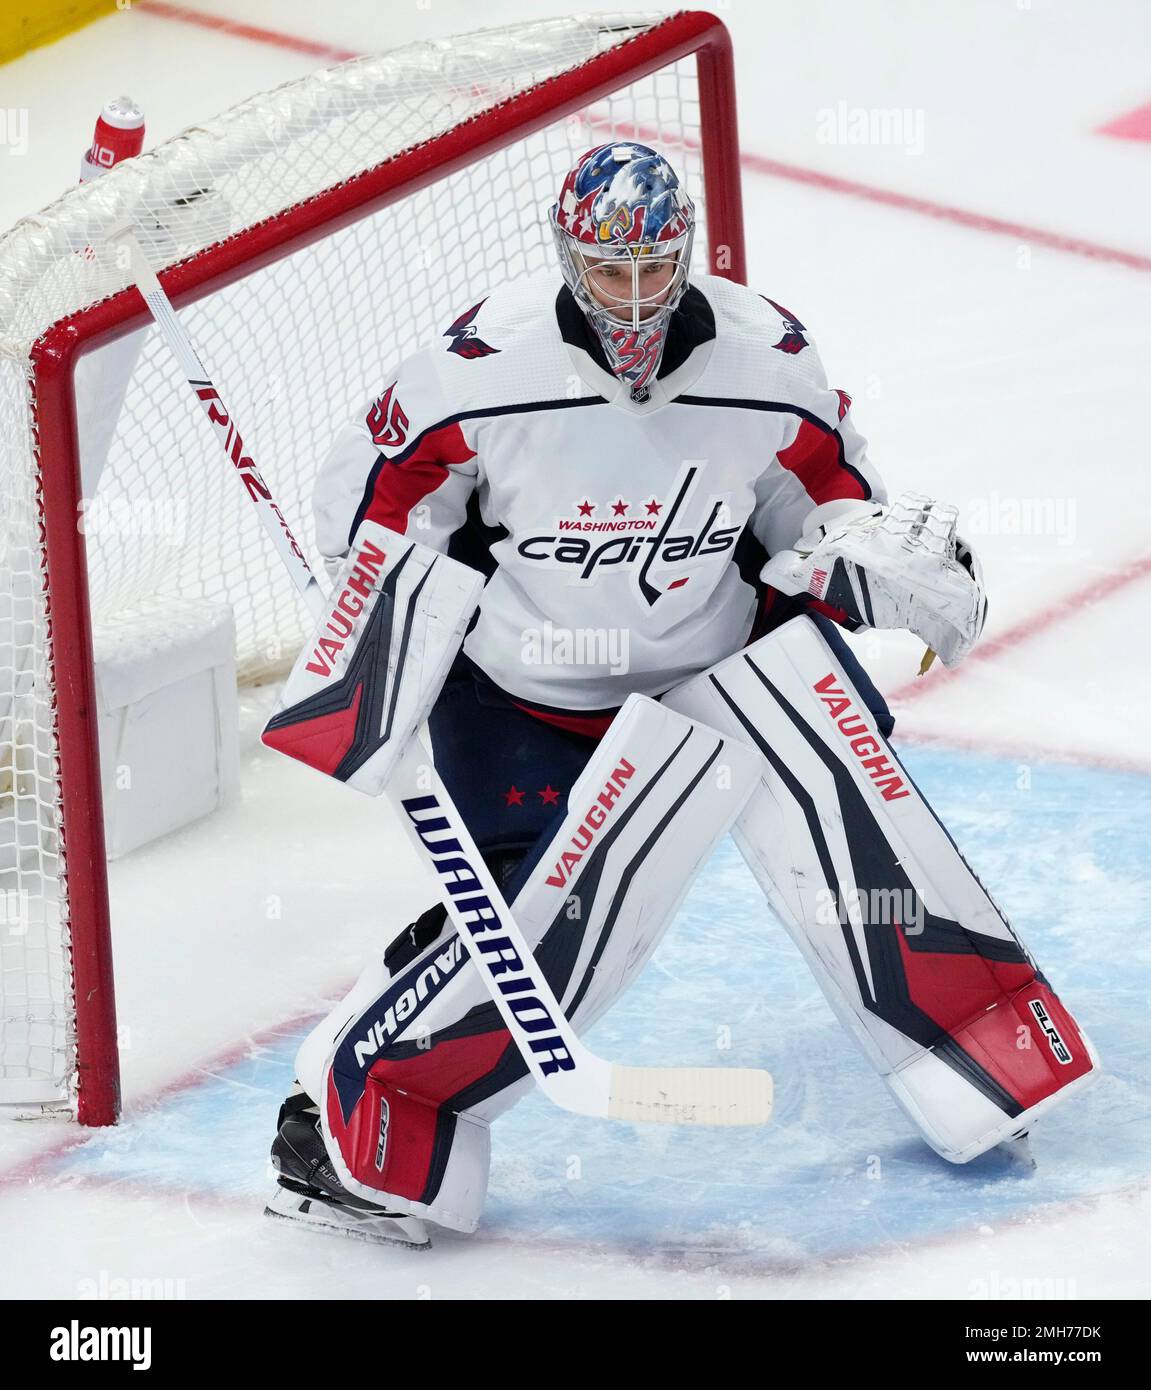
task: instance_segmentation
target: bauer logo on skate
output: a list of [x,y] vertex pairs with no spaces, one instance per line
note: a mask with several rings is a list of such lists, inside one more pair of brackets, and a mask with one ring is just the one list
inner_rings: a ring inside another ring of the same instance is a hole
[[813,688],[883,797],[886,802],[908,796],[910,792],[903,779],[892,765],[884,750],[884,746],[852,703],[833,673],[829,673],[814,684]]
[[570,847],[564,850],[546,881],[550,886],[561,888],[570,881],[572,872],[581,861],[614,808],[628,782],[635,774],[635,767],[626,759],[621,759],[610,775],[603,789],[587,812],[570,842]]
[[474,958],[489,977],[521,1029],[533,1036],[528,1044],[543,1075],[576,1070],[576,1061],[569,1053],[546,1006],[541,1002],[540,993],[548,991],[534,980],[532,970],[539,967],[533,956],[524,961],[503,931],[499,915],[474,867],[470,864],[439,800],[431,794],[402,800],[400,804],[415,829],[449,893],[457,922],[476,942],[477,952]]
[[386,553],[366,539],[362,544],[356,560],[356,564],[328,617],[326,629],[330,635],[321,636],[306,667],[309,672],[325,677],[331,675],[334,665],[354,630],[355,621],[363,611],[386,560]]

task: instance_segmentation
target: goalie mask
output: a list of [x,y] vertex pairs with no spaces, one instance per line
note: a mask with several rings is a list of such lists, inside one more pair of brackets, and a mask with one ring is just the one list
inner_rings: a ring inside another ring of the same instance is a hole
[[626,141],[600,146],[583,155],[566,177],[556,204],[549,211],[563,277],[602,345],[613,373],[628,387],[634,400],[646,400],[662,356],[671,317],[686,288],[695,222],[695,208],[666,159],[649,146]]

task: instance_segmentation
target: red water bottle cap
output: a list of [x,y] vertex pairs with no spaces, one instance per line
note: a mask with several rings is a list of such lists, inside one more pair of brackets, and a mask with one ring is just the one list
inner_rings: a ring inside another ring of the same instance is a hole
[[140,154],[143,148],[145,130],[144,113],[129,97],[119,97],[105,104],[97,121],[91,147],[82,158],[81,183],[127,159]]

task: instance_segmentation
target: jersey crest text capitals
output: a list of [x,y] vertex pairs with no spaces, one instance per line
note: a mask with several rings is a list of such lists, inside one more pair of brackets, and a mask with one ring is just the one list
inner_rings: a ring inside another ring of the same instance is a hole
[[[621,498],[602,506],[607,515],[599,519],[595,514],[602,504],[585,499],[575,507],[576,517],[557,517],[553,533],[533,534],[517,544],[517,554],[524,560],[551,568],[572,567],[572,582],[594,583],[606,572],[632,572],[642,596],[650,607],[665,593],[684,587],[690,580],[690,574],[676,575],[661,589],[650,576],[653,565],[674,566],[732,550],[743,527],[729,524],[730,508],[723,498],[714,499],[703,523],[691,529],[673,524],[681,513],[699,468],[689,467],[671,503],[652,497],[635,505]],[[609,533],[607,539],[593,540],[572,531]],[[628,515],[637,509],[642,515]]]

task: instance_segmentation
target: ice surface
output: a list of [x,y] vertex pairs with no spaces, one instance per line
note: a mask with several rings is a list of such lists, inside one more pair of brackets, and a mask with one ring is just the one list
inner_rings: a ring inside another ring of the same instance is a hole
[[[642,1130],[570,1118],[533,1095],[495,1127],[491,1198],[474,1237],[440,1236],[432,1253],[393,1252],[277,1227],[261,1218],[271,1128],[306,1021],[350,984],[364,959],[431,899],[387,812],[251,747],[268,691],[249,697],[244,802],[113,867],[117,973],[127,1111],[117,1132],[85,1135],[57,1122],[0,1125],[0,1230],[22,1254],[0,1272],[0,1295],[83,1295],[107,1277],[166,1281],[188,1296],[490,1297],[1145,1297],[1151,1289],[1148,825],[1151,803],[1146,618],[1151,477],[1144,456],[1151,274],[747,171],[744,189],[753,285],[796,311],[812,332],[892,488],[915,487],[959,503],[992,596],[987,641],[1012,634],[989,658],[911,683],[922,649],[900,633],[855,644],[898,710],[908,766],[1100,1050],[1106,1075],[1035,1130],[1033,1172],[996,1153],[955,1169],[923,1146],[840,1028],[730,845],[719,851],[642,980],[591,1036],[598,1051],[630,1062],[767,1064],[776,1076],[777,1116],[762,1132]],[[736,35],[744,151],[1147,255],[1147,146],[1092,134],[1102,123],[1146,102],[1151,12],[1136,0],[1097,10],[1066,0],[1021,7],[993,0],[915,7],[877,1],[786,0],[719,10]],[[315,65],[307,55],[164,21],[141,6],[0,69],[0,108],[30,112],[28,155],[0,150],[0,225],[40,206],[72,182],[100,102],[124,89],[147,107],[150,142]],[[199,9],[362,50],[572,7],[553,0],[440,0],[431,10],[354,1],[320,10],[306,0],[198,0]],[[818,114],[843,103],[923,112],[923,150],[820,142]],[[1011,508],[1029,500],[1052,509],[1047,527],[1012,528]],[[1107,594],[1089,605],[1076,597],[1100,583]]]
[[[846,1266],[880,1282],[894,1259],[933,1261],[938,1244],[974,1243],[977,1263],[951,1280],[950,1296],[969,1296],[998,1266],[984,1254],[998,1231],[1052,1231],[1089,1198],[1130,1193],[1144,1182],[1151,1142],[1151,1070],[1140,1032],[1151,980],[1146,867],[1141,860],[1142,825],[1151,814],[1151,783],[1143,776],[1057,765],[1037,765],[1025,792],[1012,762],[912,747],[904,761],[1096,1043],[1107,1071],[1097,1085],[1036,1128],[1033,1171],[998,1150],[962,1167],[947,1164],[922,1143],[835,1020],[731,843],[723,843],[640,982],[589,1037],[599,1054],[641,1064],[767,1065],[776,1077],[776,1114],[765,1130],[647,1129],[571,1117],[533,1093],[494,1127],[491,1193],[484,1223],[474,1237],[445,1237],[449,1250],[474,1252],[476,1279],[494,1250],[553,1252],[546,1293],[572,1292],[571,1269],[627,1258],[672,1280],[699,1276],[770,1294]],[[139,1201],[166,1202],[170,1240],[161,1269],[184,1271],[206,1221],[222,1256],[218,1267],[185,1277],[189,1295],[244,1296],[247,1276],[229,1254],[248,1247],[252,1221],[271,1182],[265,1154],[305,1024],[299,1020],[185,1076],[174,1089],[131,1111],[118,1130],[93,1134],[33,1166],[36,1192],[87,1225],[101,1209],[124,1208],[129,1229],[94,1238],[96,1267],[120,1269],[136,1245]],[[321,1238],[283,1230],[260,1236],[283,1279],[304,1291]],[[1076,1254],[1066,1251],[1045,1275],[1087,1295]],[[36,1279],[62,1292],[79,1269],[58,1251]],[[329,1287],[354,1297],[362,1266],[357,1258]],[[380,1279],[408,1278],[396,1254],[378,1255]],[[1125,1277],[1121,1241],[1114,1248],[1110,1281]],[[1146,1282],[1137,1264],[1126,1273],[1132,1292]],[[13,1212],[12,1188],[0,1204]]]

